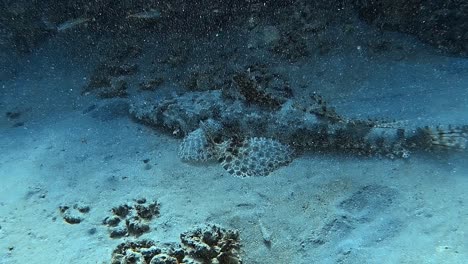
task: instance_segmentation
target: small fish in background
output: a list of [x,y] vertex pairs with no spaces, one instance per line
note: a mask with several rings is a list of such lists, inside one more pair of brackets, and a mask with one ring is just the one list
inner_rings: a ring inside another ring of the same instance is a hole
[[149,9],[151,10],[136,13],[128,15],[126,18],[129,19],[135,19],[150,20],[157,19],[161,18],[162,15],[160,11],[155,9]]
[[64,22],[57,25],[51,22],[46,18],[42,18],[42,21],[45,26],[49,30],[57,32],[63,32],[88,22],[92,20],[88,18],[82,18],[70,19]]
[[74,19],[68,20],[63,23],[59,24],[57,27],[57,31],[60,32],[65,31],[80,25],[90,21],[90,19],[88,18],[78,18]]

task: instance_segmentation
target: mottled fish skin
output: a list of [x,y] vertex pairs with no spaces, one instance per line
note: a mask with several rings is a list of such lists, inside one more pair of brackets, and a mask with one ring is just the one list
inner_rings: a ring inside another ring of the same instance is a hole
[[220,91],[209,91],[205,92],[193,92],[145,107],[132,106],[130,110],[136,118],[146,123],[179,131],[186,136],[179,149],[179,155],[182,160],[187,162],[207,162],[215,159],[231,174],[240,177],[265,176],[280,167],[288,165],[295,157],[297,153],[307,151],[350,154],[364,156],[378,156],[392,159],[399,158],[407,159],[414,152],[434,152],[447,151],[451,152],[466,149],[468,142],[468,126],[448,126],[416,127],[409,122],[389,122],[374,120],[349,119],[341,116],[320,96],[315,94],[303,101],[290,99],[277,110],[252,107],[246,104],[236,104],[230,101],[224,101]]
[[328,107],[326,103],[321,96],[315,94],[311,97],[313,102],[312,106],[306,106],[299,104],[294,105],[300,110],[317,116],[320,124],[310,131],[306,131],[301,139],[295,141],[293,145],[311,150],[331,151],[340,152],[349,152],[356,153],[360,155],[379,155],[391,158],[409,158],[411,152],[424,151],[454,151],[467,149],[468,143],[468,126],[455,126],[451,125],[441,126],[429,126],[413,128],[410,126],[404,126],[399,122],[385,122],[374,120],[357,120],[347,119],[337,114],[333,108]]

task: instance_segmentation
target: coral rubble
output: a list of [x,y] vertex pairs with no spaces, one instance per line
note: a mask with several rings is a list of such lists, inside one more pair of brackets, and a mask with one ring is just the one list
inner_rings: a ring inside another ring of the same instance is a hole
[[118,238],[126,236],[135,236],[137,237],[145,233],[150,231],[149,221],[159,216],[159,210],[160,206],[157,201],[148,202],[143,198],[141,199],[137,199],[134,204],[123,204],[116,207],[112,208],[112,215],[107,217],[103,220],[103,224],[107,226],[109,230],[109,236],[112,238]]
[[239,235],[238,231],[234,230],[225,229],[216,225],[207,225],[196,227],[180,235],[181,244],[165,244],[156,242],[151,240],[129,241],[119,244],[112,254],[111,263],[116,264],[138,263],[145,264],[199,264],[241,264]]
[[60,214],[64,220],[66,222],[70,224],[77,224],[81,223],[84,219],[85,214],[89,213],[90,209],[91,208],[87,205],[81,203],[77,203],[72,206],[67,205],[63,205],[59,206],[59,210]]
[[197,227],[189,231],[182,233],[180,237],[182,247],[186,253],[188,259],[193,259],[193,262],[187,262],[190,263],[214,263],[237,264],[243,263],[239,255],[240,253],[239,232],[235,230],[228,230],[215,225],[206,225]]
[[180,263],[184,256],[183,251],[175,246],[168,244],[158,244],[150,240],[140,240],[138,241],[129,241],[119,244],[113,252],[111,259],[111,264],[127,264],[131,263],[146,264],[176,264]]

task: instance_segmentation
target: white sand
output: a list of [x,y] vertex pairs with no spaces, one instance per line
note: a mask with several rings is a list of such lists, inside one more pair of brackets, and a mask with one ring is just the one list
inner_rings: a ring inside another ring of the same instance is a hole
[[[178,241],[180,233],[197,224],[210,222],[241,230],[244,263],[465,263],[468,258],[468,167],[465,153],[437,158],[417,155],[408,160],[389,160],[336,156],[314,153],[307,154],[267,177],[241,179],[230,176],[217,164],[195,166],[182,163],[176,155],[178,141],[124,117],[97,115],[98,109],[83,115],[83,110],[95,103],[104,104],[92,98],[79,96],[86,72],[72,71],[66,61],[51,67],[54,56],[42,62],[46,50],[32,56],[31,65],[20,74],[16,82],[3,82],[0,131],[0,263],[101,263],[109,261],[113,248],[124,239],[109,239],[106,227],[100,224],[112,207],[139,197],[156,198],[161,204],[161,216],[151,222],[152,232],[141,236],[159,241]],[[368,73],[359,83],[349,82],[353,87],[337,95],[335,103],[339,112],[355,116],[392,115],[411,122],[429,122],[468,123],[468,60],[432,55],[412,58],[411,60],[382,64],[378,60],[370,62],[350,76],[357,76],[364,71]],[[338,204],[366,185],[390,187],[396,194],[386,207],[373,206],[370,218],[363,222],[354,222],[349,232],[337,228],[331,229],[322,246],[313,242],[328,223],[347,214]],[[76,225],[65,224],[58,211],[60,204],[72,205],[80,200],[91,207],[83,222]],[[16,108],[25,113],[20,118],[26,125],[12,128],[13,122],[5,118],[3,113]],[[271,248],[264,244],[259,219],[271,236]],[[144,159],[149,159],[150,168],[145,167]],[[97,229],[95,234],[87,233],[92,228]]]

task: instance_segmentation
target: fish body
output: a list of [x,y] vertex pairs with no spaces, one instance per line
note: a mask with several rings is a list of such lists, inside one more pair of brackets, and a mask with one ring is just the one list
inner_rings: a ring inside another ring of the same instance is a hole
[[128,19],[137,19],[148,20],[157,19],[161,17],[162,15],[160,11],[155,9],[149,9],[151,10],[136,13],[128,15],[127,18]]
[[62,32],[68,30],[85,23],[91,20],[88,18],[86,18],[82,17],[84,18],[80,18],[72,19],[68,20],[63,23],[59,24],[56,28],[56,29],[58,32]]

